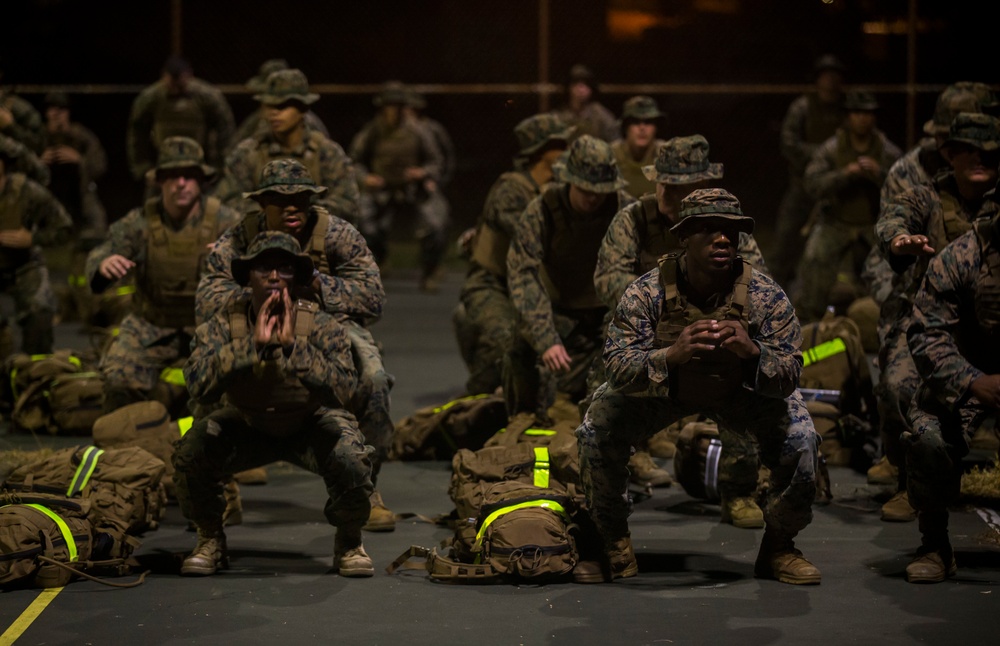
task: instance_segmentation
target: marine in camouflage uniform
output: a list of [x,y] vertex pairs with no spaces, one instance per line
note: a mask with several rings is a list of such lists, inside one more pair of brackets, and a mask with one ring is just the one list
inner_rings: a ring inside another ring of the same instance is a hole
[[567,89],[567,103],[553,112],[561,121],[574,128],[574,136],[578,137],[586,134],[610,143],[619,138],[619,127],[613,113],[597,100],[598,84],[591,69],[579,64],[571,67]]
[[326,194],[318,203],[334,215],[353,223],[357,223],[359,198],[354,171],[354,165],[341,146],[307,124],[304,117],[309,107],[319,99],[318,95],[310,92],[307,78],[299,69],[287,69],[274,72],[268,76],[265,88],[254,97],[264,108],[270,128],[238,143],[226,159],[225,173],[215,192],[225,203],[245,213],[254,209],[253,203],[246,201],[244,194],[255,190],[260,180],[263,169],[269,162],[280,159],[293,159],[304,165],[315,183],[326,188]]
[[[189,355],[195,324],[195,291],[210,247],[224,230],[239,221],[239,214],[202,192],[202,185],[215,174],[215,169],[205,164],[203,152],[195,140],[183,137],[169,137],[161,144],[157,168],[151,172],[161,189],[160,196],[147,199],[143,207],[134,209],[111,225],[105,240],[91,251],[87,258],[85,274],[92,291],[97,295],[129,274],[135,280],[134,310],[124,318],[115,337],[102,358],[100,366],[104,381],[104,412],[110,412],[130,403],[152,399],[163,374]],[[176,416],[183,416],[187,402],[166,402]]]
[[641,95],[629,98],[624,104],[620,125],[621,138],[612,142],[611,146],[623,178],[627,181],[628,192],[636,199],[655,190],[655,183],[646,177],[643,170],[646,166],[653,165],[657,157],[657,152],[665,142],[657,137],[666,121],[666,116],[651,97]]
[[[996,203],[984,196],[995,185],[1000,154],[1000,123],[993,117],[979,113],[960,113],[953,121],[948,138],[942,143],[941,152],[950,170],[936,174],[931,186],[918,184],[893,196],[883,209],[875,228],[880,250],[896,274],[891,295],[882,306],[880,324],[885,330],[879,353],[880,378],[877,390],[881,428],[888,460],[899,469],[896,505],[906,504],[906,470],[899,438],[908,431],[907,412],[921,379],[907,345],[906,332],[911,322],[912,302],[925,273],[929,257],[969,230],[976,218],[989,218],[996,209]],[[883,518],[890,520],[912,520],[912,514],[905,505],[901,512],[890,504],[883,509]]]
[[[232,141],[233,147],[247,138],[265,136],[270,129],[264,114],[266,106],[262,104],[259,108],[246,117],[237,128]],[[261,64],[257,75],[247,81],[246,87],[255,94],[261,94],[266,88],[267,78],[272,72],[289,69],[288,63],[283,59],[270,59]],[[307,126],[329,138],[329,132],[323,121],[311,110],[307,110],[303,116]]]
[[252,241],[244,256],[233,260],[231,270],[239,285],[250,285],[249,293],[198,327],[184,374],[193,398],[202,405],[213,406],[225,395],[225,406],[198,420],[177,444],[173,457],[177,498],[183,513],[198,529],[198,544],[180,568],[183,575],[210,575],[226,564],[226,545],[223,530],[223,482],[233,474],[282,459],[322,476],[329,496],[324,510],[327,520],[337,528],[334,550],[334,566],[343,576],[373,576],[372,562],[363,549],[361,529],[369,515],[369,498],[372,493],[370,447],[366,447],[354,417],[346,409],[357,381],[347,331],[335,318],[320,310],[315,301],[295,300],[290,295],[313,282],[314,266],[293,237],[277,231],[264,231]]
[[910,502],[917,511],[922,543],[913,561],[906,567],[907,580],[913,583],[939,582],[955,574],[957,569],[948,534],[948,507],[956,501],[961,489],[962,457],[969,452],[969,443],[976,428],[995,419],[1000,408],[1000,347],[998,343],[1000,272],[1000,216],[996,215],[987,220],[977,220],[972,231],[966,232],[931,259],[920,288],[914,296],[912,318],[907,335],[913,359],[923,380],[908,414],[912,430],[903,435],[902,443],[905,448]]
[[[649,180],[655,187],[655,193],[646,195],[615,215],[601,244],[594,275],[595,288],[601,299],[613,314],[629,284],[657,266],[660,256],[681,251],[681,240],[670,231],[678,221],[682,199],[694,190],[705,187],[723,177],[723,164],[709,162],[709,144],[702,135],[673,138],[660,147],[655,163],[643,168]],[[737,435],[729,438],[723,445],[719,469],[732,484],[723,503],[724,517],[741,526],[758,527],[763,526],[763,517],[752,497],[757,487],[757,448],[746,436]],[[738,254],[757,269],[766,273],[766,267],[758,245],[751,233],[739,232]],[[600,368],[591,378],[593,389],[605,381],[605,372]]]
[[831,289],[838,280],[838,272],[844,264],[848,265],[853,280],[860,276],[866,257],[874,244],[872,229],[879,212],[879,192],[888,170],[901,154],[900,149],[875,127],[878,104],[874,96],[866,92],[850,92],[846,99],[847,120],[834,136],[826,140],[814,154],[806,169],[804,183],[806,191],[818,201],[815,215],[798,270],[801,284],[796,304],[797,315],[805,322],[820,320],[826,311]]
[[[294,236],[313,260],[316,273],[311,283],[302,286],[303,296],[318,301],[321,309],[343,325],[350,341],[358,376],[358,386],[345,406],[356,415],[367,443],[374,447],[373,478],[377,478],[381,465],[387,458],[394,427],[390,416],[389,401],[393,378],[385,372],[379,348],[367,326],[380,320],[385,296],[378,267],[362,236],[355,228],[312,201],[326,192],[326,188],[315,183],[304,165],[293,159],[278,159],[264,166],[260,186],[244,196],[260,205],[222,235],[208,257],[206,270],[196,293],[196,314],[199,322],[204,322],[221,312],[244,293],[231,271],[232,262],[246,251],[258,232],[268,230],[282,231]],[[372,501],[372,519],[367,528],[373,531],[391,531],[394,527],[394,517],[376,493]]]
[[[12,292],[17,320],[22,330],[22,350],[30,354],[46,354],[52,352],[53,338],[53,319],[56,307],[55,299],[41,247],[59,245],[70,238],[73,221],[56,199],[44,187],[19,173],[9,172],[15,161],[4,147],[0,147],[0,291]],[[5,319],[0,322],[0,356],[6,356],[13,352],[11,331]]]
[[407,103],[404,109],[404,113],[407,117],[418,125],[428,130],[437,145],[441,155],[442,161],[439,173],[439,185],[442,189],[447,187],[453,180],[457,166],[457,156],[453,140],[444,125],[438,121],[429,117],[426,112],[427,102],[425,97],[411,88],[407,88]]
[[204,150],[207,163],[215,167],[221,166],[227,148],[233,135],[235,124],[231,109],[223,94],[214,86],[193,76],[190,65],[182,59],[171,58],[166,63],[160,80],[143,90],[133,102],[129,118],[126,141],[129,168],[135,180],[143,180],[154,166],[160,146],[165,139],[172,136],[184,136],[195,140]]
[[558,392],[565,393],[573,401],[579,401],[587,394],[587,374],[599,357],[603,335],[602,323],[608,310],[596,293],[592,277],[598,249],[613,215],[635,200],[624,191],[625,182],[621,177],[609,144],[584,134],[569,146],[566,162],[553,165],[554,182],[530,203],[517,223],[507,256],[507,271],[510,294],[518,315],[518,330],[503,361],[503,388],[509,414],[531,412],[544,419]]
[[511,344],[516,326],[516,312],[510,298],[507,282],[507,253],[519,219],[527,206],[552,178],[552,165],[565,149],[572,130],[552,114],[538,114],[518,123],[514,131],[520,146],[514,169],[503,174],[495,181],[487,196],[472,245],[470,267],[461,291],[459,308],[454,317],[458,341],[469,372],[466,388],[468,394],[491,393],[502,385],[501,366],[504,353]]
[[[34,152],[40,153],[42,149],[42,123],[40,115],[29,102],[13,93],[8,89],[0,87],[0,133],[22,143]],[[0,81],[4,70],[0,69]]]
[[51,177],[47,165],[30,149],[19,141],[0,133],[0,148],[10,160],[9,173],[21,173],[40,185],[47,186]]
[[763,463],[771,470],[765,512],[766,528],[754,574],[796,584],[819,583],[821,573],[794,548],[793,539],[811,521],[819,439],[797,387],[802,365],[800,327],[788,298],[774,281],[738,259],[733,243],[739,231],[751,233],[754,220],[743,215],[738,200],[724,189],[698,189],[685,198],[673,233],[683,240],[684,252],[664,257],[658,269],[648,272],[628,287],[609,328],[604,354],[608,380],[596,393],[578,433],[582,480],[590,511],[606,548],[605,579],[633,576],[638,572],[628,530],[627,464],[630,448],[680,418],[701,412],[718,421],[724,446],[729,436],[740,434],[755,437]]

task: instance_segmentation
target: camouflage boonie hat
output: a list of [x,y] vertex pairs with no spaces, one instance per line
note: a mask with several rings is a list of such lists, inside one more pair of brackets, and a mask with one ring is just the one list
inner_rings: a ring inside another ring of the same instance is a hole
[[709,162],[709,145],[703,135],[696,135],[672,138],[659,147],[656,162],[642,169],[646,178],[657,183],[672,184],[689,184],[706,180],[720,179],[723,175],[723,164]]
[[708,220],[724,220],[736,226],[739,231],[748,234],[752,233],[754,226],[754,220],[750,217],[744,215],[738,199],[725,189],[717,188],[695,190],[682,200],[679,215],[681,220],[670,229],[679,238],[687,237],[699,223]]
[[660,111],[656,102],[652,97],[642,95],[629,98],[623,105],[623,109],[621,118],[619,122],[621,126],[631,120],[645,120],[650,121],[662,118],[667,115]]
[[972,113],[982,112],[982,108],[976,95],[971,89],[964,89],[955,85],[951,85],[940,94],[936,102],[933,118],[925,123],[923,129],[924,133],[933,136],[947,136],[952,122],[958,114],[963,112]]
[[262,89],[253,98],[265,105],[279,105],[291,101],[297,101],[307,106],[319,100],[319,94],[310,93],[308,81],[304,73],[297,69],[283,69],[271,73],[267,78]]
[[376,107],[382,107],[386,105],[408,105],[409,101],[409,92],[405,86],[400,81],[387,81],[383,86],[378,95],[374,96],[373,103]]
[[582,135],[571,144],[566,153],[566,160],[555,163],[552,169],[555,181],[568,183],[582,189],[596,193],[613,193],[627,185],[619,171],[617,163],[610,145],[606,142],[588,135]]
[[831,54],[827,54],[822,56],[821,56],[814,62],[813,71],[813,75],[817,76],[822,72],[832,70],[844,74],[846,73],[846,66],[835,56]]
[[252,240],[245,254],[241,257],[233,258],[231,262],[232,275],[237,283],[244,286],[249,283],[249,273],[257,257],[264,253],[271,252],[287,254],[295,269],[295,279],[298,284],[306,284],[311,281],[314,271],[314,265],[310,256],[303,253],[299,242],[292,236],[286,233],[278,231],[263,231]]
[[420,93],[412,89],[406,89],[406,105],[416,110],[424,110],[427,106],[427,102],[425,97]]
[[200,145],[194,140],[187,137],[174,136],[166,138],[161,144],[158,153],[158,161],[156,167],[147,172],[147,178],[156,179],[160,171],[183,168],[199,168],[207,180],[211,178],[216,174],[216,169],[204,163],[204,153]]
[[975,94],[982,110],[987,113],[996,116],[994,112],[1000,105],[997,97],[989,85],[981,82],[973,82],[964,81],[954,83],[953,87],[964,90],[970,91]]
[[950,127],[949,134],[942,147],[957,143],[965,144],[986,152],[1000,149],[1000,121],[995,117],[982,113],[967,113],[963,112],[956,116]]
[[60,91],[50,91],[45,95],[43,103],[45,107],[54,107],[68,109],[71,107],[71,101],[69,96],[66,92]]
[[844,102],[844,109],[849,112],[871,112],[876,111],[879,107],[878,103],[875,97],[872,93],[865,91],[855,90],[847,93]]
[[263,92],[266,87],[266,81],[270,74],[277,71],[289,69],[289,65],[285,59],[269,59],[262,63],[256,75],[247,81],[246,87],[257,93]]
[[309,192],[318,195],[325,193],[327,188],[316,184],[306,168],[302,163],[294,159],[287,158],[274,160],[266,164],[262,170],[257,190],[243,193],[243,197],[257,199],[266,193],[276,193],[287,195]]
[[518,155],[524,157],[530,156],[552,141],[561,141],[568,144],[569,139],[574,131],[575,127],[569,126],[554,114],[547,113],[534,115],[523,120],[516,125],[514,129],[520,148]]

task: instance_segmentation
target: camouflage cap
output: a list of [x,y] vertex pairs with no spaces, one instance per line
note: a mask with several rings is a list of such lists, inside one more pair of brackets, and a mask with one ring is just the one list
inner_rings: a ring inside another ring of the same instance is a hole
[[948,137],[942,145],[944,147],[957,143],[971,146],[982,151],[994,151],[1000,149],[1000,121],[995,117],[982,113],[968,113],[964,112],[957,115],[951,125]]
[[844,104],[845,110],[849,112],[872,112],[878,109],[879,105],[874,95],[870,92],[859,90],[853,90],[846,93]]
[[252,198],[258,201],[265,193],[276,193],[287,195],[309,192],[319,196],[327,191],[326,187],[317,185],[304,165],[295,159],[286,158],[274,160],[266,164],[261,172],[260,183],[255,191],[242,193],[244,198]]
[[406,99],[407,101],[406,105],[416,110],[424,110],[427,106],[427,102],[425,97],[414,89],[406,88]]
[[257,93],[263,92],[266,87],[266,82],[269,75],[274,72],[282,70],[289,69],[289,65],[285,59],[268,59],[262,63],[256,75],[247,81],[246,87]]
[[386,105],[407,105],[409,101],[409,94],[407,88],[399,81],[392,80],[386,82],[383,86],[378,95],[374,96],[373,103],[376,107],[382,107]]
[[981,112],[982,108],[976,95],[971,89],[959,87],[958,85],[950,85],[937,97],[933,118],[924,124],[923,130],[926,134],[934,136],[947,136],[952,122],[958,114],[963,112],[972,113]]
[[814,76],[818,76],[821,72],[832,70],[844,74],[846,73],[846,66],[835,56],[831,54],[825,54],[816,59],[814,63],[813,70]]
[[551,113],[545,113],[528,117],[517,124],[514,129],[520,148],[518,155],[524,157],[530,156],[552,141],[560,141],[568,145],[568,141],[575,129],[564,122],[556,115]]
[[200,169],[206,180],[211,178],[216,174],[216,169],[204,163],[204,155],[202,147],[193,139],[187,137],[174,136],[164,139],[159,148],[157,166],[146,173],[149,179],[156,179],[162,171],[173,169],[190,168],[196,168]]
[[613,151],[607,142],[588,135],[583,135],[573,141],[567,151],[566,161],[553,164],[553,176],[556,181],[568,183],[582,189],[597,193],[613,193],[627,185],[619,170]]
[[249,273],[258,257],[265,253],[286,255],[295,268],[295,281],[301,285],[311,282],[314,271],[314,265],[310,256],[303,253],[299,242],[292,236],[283,232],[270,230],[259,233],[251,242],[245,254],[241,257],[232,258],[230,267],[234,278],[237,283],[244,286],[249,283]]
[[741,232],[749,234],[754,230],[754,220],[750,217],[744,215],[738,199],[725,189],[717,188],[695,190],[682,200],[679,215],[680,221],[670,229],[678,238],[684,238],[691,234],[699,223],[709,220],[723,220],[735,226]]
[[60,91],[49,91],[44,97],[44,103],[45,107],[55,107],[67,109],[71,108],[71,101],[69,96],[66,92]]
[[709,144],[702,135],[697,135],[671,138],[659,148],[655,164],[643,167],[644,176],[651,181],[667,184],[690,184],[705,180],[720,179],[723,175],[723,164],[709,162]]
[[279,105],[291,101],[296,101],[305,105],[309,105],[319,100],[319,94],[310,93],[308,81],[304,73],[297,69],[281,69],[268,75],[262,89],[253,98],[265,105]]
[[667,115],[660,111],[655,100],[651,97],[643,95],[639,95],[629,98],[623,105],[623,109],[620,124],[624,124],[631,120],[651,120],[663,118]]
[[997,97],[989,85],[981,82],[973,82],[964,81],[954,83],[953,87],[960,89],[971,91],[976,96],[981,108],[985,112],[990,113],[998,107],[1000,107]]

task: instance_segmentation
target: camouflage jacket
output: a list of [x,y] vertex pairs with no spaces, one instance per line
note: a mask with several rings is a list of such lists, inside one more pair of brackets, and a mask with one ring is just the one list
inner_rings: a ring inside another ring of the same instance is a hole
[[[363,237],[353,226],[331,214],[325,238],[327,263],[335,274],[319,274],[321,287],[320,300],[322,309],[339,321],[351,319],[366,325],[378,321],[381,317],[385,295],[378,267]],[[206,271],[198,286],[196,297],[196,320],[203,323],[219,312],[225,312],[228,304],[245,293],[245,289],[234,281],[231,270],[231,260],[244,254],[249,246],[250,241],[246,239],[246,230],[241,222],[239,226],[234,226],[222,234],[208,257]],[[262,232],[267,228],[263,212],[256,211],[244,217],[258,219],[257,230]],[[312,227],[308,227],[308,235],[312,235]]]
[[[248,115],[238,127],[232,140],[232,146],[236,145],[248,138],[259,138],[266,137],[269,131],[269,125],[262,115],[262,111],[258,108]],[[302,114],[307,126],[329,138],[329,132],[323,121],[311,110]]]
[[297,342],[288,357],[279,348],[262,357],[256,349],[253,338],[254,321],[247,302],[248,334],[244,337],[233,340],[230,327],[230,313],[227,309],[197,327],[192,344],[192,353],[183,369],[185,380],[192,398],[205,406],[217,402],[241,375],[252,373],[263,379],[274,379],[276,384],[292,373],[310,392],[320,395],[322,405],[332,408],[341,408],[350,401],[358,382],[346,329],[324,312],[317,312],[307,343]]
[[[885,137],[884,133],[876,129],[872,134],[876,142],[873,147],[881,150],[881,156],[875,160],[880,166],[879,178],[872,178],[863,173],[855,175],[850,174],[845,167],[838,162],[838,150],[842,131],[822,143],[816,150],[807,165],[804,176],[804,189],[814,198],[823,202],[827,210],[836,209],[842,197],[860,189],[871,189],[879,192],[889,169],[901,154],[901,150]],[[872,221],[878,216],[877,212],[872,212]],[[873,211],[878,208],[877,204],[872,204]]]
[[[627,288],[608,329],[604,352],[609,387],[628,393],[663,397],[669,395],[668,369],[665,358],[665,348],[656,348],[654,343],[657,325],[664,307],[664,295],[658,268],[645,274]],[[760,349],[755,371],[748,364],[746,374],[754,377],[745,379],[744,386],[765,397],[784,398],[790,396],[797,387],[802,367],[800,326],[791,303],[779,285],[766,275],[754,270],[750,282],[746,312],[749,324],[748,334]]]
[[[10,207],[18,206],[22,213],[21,225],[32,233],[32,246],[52,246],[61,244],[70,238],[73,224],[72,219],[55,197],[44,187],[22,175],[13,173],[6,175],[5,185],[0,191],[0,213]],[[10,203],[15,199],[15,183],[21,184],[16,205]]]
[[[641,252],[643,245],[644,222],[643,203],[635,202],[616,214],[609,227],[598,253],[594,279],[598,295],[609,308],[614,309],[630,283],[651,268],[641,266]],[[752,264],[758,270],[766,273],[767,269],[759,247],[752,235],[741,232],[738,247],[739,255]],[[679,243],[676,248],[666,252],[680,250]],[[658,212],[659,217],[666,218],[662,214]]]
[[439,173],[439,184],[443,187],[447,186],[453,179],[457,164],[454,142],[444,125],[437,121],[423,116],[417,121],[418,125],[426,128],[434,140],[441,155],[441,165]]
[[[555,327],[551,299],[542,281],[547,242],[551,233],[549,229],[551,225],[543,195],[539,195],[530,202],[517,224],[507,257],[508,282],[512,301],[520,317],[527,327],[527,332],[531,345],[540,355],[553,345],[562,344],[561,338]],[[636,200],[621,189],[616,195],[609,195],[607,200],[616,200],[619,211]],[[550,183],[547,190],[569,190],[566,184]],[[592,280],[592,276],[581,276],[580,280]]]
[[818,110],[826,123],[833,124],[826,136],[830,134],[842,123],[845,112],[839,104],[821,104],[814,94],[806,94],[796,98],[789,106],[782,123],[779,141],[781,154],[788,160],[792,177],[802,177],[811,158],[826,137],[813,140],[808,135],[811,105]]
[[10,111],[13,118],[12,122],[2,129],[1,133],[23,143],[26,147],[39,154],[42,148],[42,130],[43,126],[41,117],[37,110],[26,100],[5,90],[0,87],[0,107]]
[[[489,250],[499,254],[500,240],[507,240],[509,250],[509,241],[513,239],[518,221],[528,204],[539,195],[542,189],[527,171],[510,171],[500,176],[490,188],[477,227],[477,232],[489,226],[498,240],[495,251],[491,246]],[[498,277],[505,280],[506,250],[504,250],[502,258],[491,259],[498,262],[503,271]],[[476,259],[477,246],[484,243],[480,240],[476,240],[472,243],[473,255],[471,261],[473,265],[481,265]],[[515,173],[521,177],[514,177]]]
[[[357,165],[356,173],[358,185],[363,187],[365,178],[371,171],[380,134],[388,127],[382,117],[376,116],[363,127],[353,138],[350,145],[350,156]],[[429,128],[410,120],[405,120],[397,127],[410,130],[416,134],[420,142],[419,165],[426,172],[429,179],[440,182],[445,161],[432,132]]]
[[225,174],[216,189],[216,194],[227,204],[244,212],[254,211],[255,203],[244,199],[242,193],[256,190],[259,178],[256,174],[263,165],[259,157],[265,154],[267,161],[286,158],[299,159],[308,169],[310,165],[303,158],[308,154],[319,155],[320,178],[313,178],[316,184],[328,188],[327,192],[314,201],[337,216],[349,221],[356,221],[360,196],[355,176],[355,166],[340,145],[319,134],[306,124],[302,145],[291,151],[284,152],[269,130],[242,141],[233,148],[226,161]]
[[105,150],[97,137],[92,131],[81,124],[75,122],[70,124],[69,132],[63,133],[51,133],[46,130],[43,134],[43,148],[65,145],[79,152],[81,156],[81,169],[85,182],[96,180],[102,177],[107,169],[107,158]]
[[654,192],[656,187],[654,182],[644,176],[643,167],[655,164],[658,150],[666,141],[659,139],[654,139],[642,159],[636,161],[629,150],[627,142],[623,139],[619,139],[610,144],[621,174],[628,183],[625,190],[636,199],[647,193]]
[[[147,171],[155,167],[157,155],[157,149],[152,136],[157,109],[168,97],[166,86],[162,80],[145,88],[133,102],[128,124],[126,143],[129,168],[134,178],[141,181]],[[221,167],[225,152],[231,141],[235,127],[235,120],[230,107],[223,94],[214,86],[200,79],[192,79],[188,85],[187,94],[197,105],[204,116],[207,140],[199,142],[204,151],[206,163],[217,168]]]
[[20,173],[32,180],[47,187],[51,178],[48,166],[29,148],[19,141],[0,133],[0,148],[5,150],[13,157],[12,168],[7,169],[8,173]]
[[600,103],[596,101],[590,101],[578,114],[566,106],[553,112],[568,126],[575,126],[574,138],[584,134],[588,134],[609,143],[619,139],[621,135],[617,120],[613,113]]

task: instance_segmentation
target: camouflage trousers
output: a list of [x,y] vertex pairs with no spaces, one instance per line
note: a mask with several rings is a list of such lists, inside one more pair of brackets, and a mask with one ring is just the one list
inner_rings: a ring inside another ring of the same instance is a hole
[[795,300],[796,314],[803,323],[813,322],[822,318],[829,303],[830,291],[836,282],[841,268],[847,263],[852,280],[858,283],[867,255],[875,243],[873,228],[869,226],[856,226],[821,220],[810,232],[799,266],[800,292]]
[[365,442],[375,450],[372,456],[373,471],[372,480],[376,480],[383,462],[387,460],[394,430],[394,426],[390,414],[390,392],[395,379],[385,371],[380,351],[370,331],[366,328],[352,321],[345,321],[344,325],[351,343],[353,360],[358,372],[358,383],[351,404],[351,409],[357,417],[359,427]]
[[104,382],[104,412],[110,412],[130,403],[154,399],[154,390],[158,389],[164,369],[177,368],[181,361],[190,355],[190,346],[193,330],[158,327],[136,314],[129,314],[123,320],[116,336],[101,359],[100,368]]
[[802,252],[804,239],[801,232],[807,221],[815,202],[805,191],[801,177],[792,177],[779,205],[775,226],[774,240],[767,258],[771,274],[780,285],[787,288],[794,278]]
[[438,268],[446,252],[450,207],[445,197],[438,191],[427,194],[421,190],[362,192],[359,207],[359,230],[364,237],[378,264],[382,266],[388,255],[388,243],[391,232],[402,225],[395,220],[404,219],[402,226],[412,225],[420,247],[420,263],[424,276],[428,276]]
[[[15,268],[0,271],[0,291],[11,293],[14,303],[17,323],[21,329],[22,351],[31,354],[51,354],[54,342],[53,319],[56,309],[56,301],[49,277],[49,272],[39,250],[33,248],[29,261]],[[0,327],[5,327],[9,324],[5,319],[0,321]]]
[[459,298],[464,314],[456,323],[456,333],[469,373],[465,388],[468,394],[492,393],[502,385],[502,364],[504,355],[512,344],[517,324],[516,310],[511,302],[505,280],[480,267],[474,266],[468,273]]
[[[816,491],[817,454],[820,441],[799,392],[785,399],[766,398],[743,390],[720,408],[700,411],[679,405],[668,398],[624,395],[604,385],[597,392],[582,425],[577,429],[582,481],[591,514],[604,539],[610,541],[628,534],[627,518],[631,511],[631,500],[628,494],[628,462],[632,449],[671,423],[693,414],[703,413],[718,422],[724,449],[728,438],[739,436],[753,438],[759,448],[760,461],[771,470],[764,515],[769,531],[791,538],[808,525],[812,517],[811,507]],[[724,497],[736,495],[731,482],[723,484],[720,468],[720,489]]]
[[899,484],[902,489],[906,487],[906,465],[901,439],[905,433],[909,432],[908,412],[922,381],[908,347],[905,331],[910,319],[906,317],[890,326],[885,326],[886,334],[879,349],[879,364],[880,370],[879,381],[875,389],[877,400],[883,452],[891,464],[899,468]]
[[309,418],[295,434],[278,438],[253,428],[235,408],[226,406],[197,421],[175,445],[174,457],[176,494],[182,513],[200,528],[209,531],[221,530],[225,505],[222,486],[235,473],[263,466],[279,460],[290,462],[322,477],[329,496],[324,509],[327,520],[332,526],[358,529],[367,522],[370,511],[369,498],[374,489],[371,479],[371,448],[365,445],[354,417],[347,411],[321,408]]

